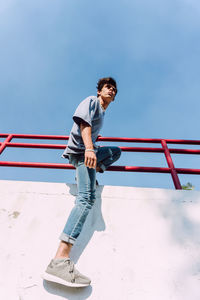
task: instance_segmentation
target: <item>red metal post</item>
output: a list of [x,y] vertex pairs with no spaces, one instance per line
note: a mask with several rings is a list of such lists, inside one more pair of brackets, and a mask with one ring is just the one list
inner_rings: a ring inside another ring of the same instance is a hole
[[168,168],[169,167],[171,171],[171,175],[176,189],[182,189],[181,184],[178,177],[177,173],[172,160],[169,149],[168,150],[167,144],[165,140],[162,140],[161,143],[164,150],[165,156],[168,164]]
[[13,136],[12,134],[9,134],[5,140],[5,141],[1,143],[0,150],[0,154],[3,152],[9,142],[12,140]]

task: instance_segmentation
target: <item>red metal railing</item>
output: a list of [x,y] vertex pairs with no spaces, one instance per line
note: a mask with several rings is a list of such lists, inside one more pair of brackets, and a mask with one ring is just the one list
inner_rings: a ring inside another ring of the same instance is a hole
[[[182,149],[168,148],[167,144],[175,144],[200,145],[200,140],[188,140],[166,139],[154,139],[130,138],[108,137],[103,137],[99,136],[97,141],[121,142],[132,143],[156,143],[161,145],[162,147],[158,148],[150,147],[120,147],[122,151],[127,152],[143,152],[164,153],[169,168],[163,167],[154,167],[132,166],[112,166],[107,169],[109,171],[143,172],[158,173],[167,173],[171,174],[174,185],[176,189],[182,189],[178,174],[200,174],[200,169],[176,168],[172,160],[171,153],[176,154],[200,154],[200,150],[192,149]],[[68,140],[69,136],[42,135],[20,134],[0,134],[0,138],[5,138],[4,142],[0,142],[0,154],[8,147],[38,148],[57,149],[65,149],[66,145],[60,144],[49,144],[27,143],[17,143],[11,142],[13,138],[17,139],[21,139],[60,140]],[[0,166],[15,167],[24,167],[45,168],[68,169],[74,169],[73,165],[61,163],[46,163],[26,162],[4,161],[0,161]]]

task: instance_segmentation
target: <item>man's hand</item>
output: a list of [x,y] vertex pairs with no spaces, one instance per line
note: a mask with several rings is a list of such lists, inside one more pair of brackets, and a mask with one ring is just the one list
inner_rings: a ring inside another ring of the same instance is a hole
[[85,158],[84,163],[86,167],[93,168],[95,169],[96,167],[97,162],[96,153],[95,155],[92,139],[92,129],[90,125],[85,122],[82,122],[80,125],[80,129],[82,138],[85,146]]
[[96,168],[97,160],[95,152],[91,151],[85,151],[85,159],[84,163],[86,167],[93,168],[95,169]]

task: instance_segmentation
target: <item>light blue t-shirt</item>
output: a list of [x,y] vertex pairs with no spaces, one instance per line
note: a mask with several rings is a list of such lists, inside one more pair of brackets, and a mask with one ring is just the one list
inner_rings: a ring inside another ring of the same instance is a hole
[[100,130],[103,124],[104,115],[105,113],[103,109],[101,107],[99,99],[95,96],[89,96],[79,104],[73,116],[74,123],[72,128],[68,142],[68,146],[64,151],[62,157],[67,158],[68,158],[68,154],[76,154],[83,153],[85,149],[85,148],[81,135],[80,129],[80,125],[81,121],[83,121],[89,124],[92,128],[92,141],[95,149],[97,147],[95,144],[97,138]]

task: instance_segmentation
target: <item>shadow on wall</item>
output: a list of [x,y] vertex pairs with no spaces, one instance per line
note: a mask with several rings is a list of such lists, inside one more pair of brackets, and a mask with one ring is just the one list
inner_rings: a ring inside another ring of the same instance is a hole
[[[83,228],[78,238],[71,251],[70,257],[76,264],[87,245],[90,241],[95,231],[104,231],[106,227],[105,228],[105,223],[103,218],[101,209],[102,201],[101,195],[103,190],[103,186],[98,186],[96,192],[96,200],[87,218]],[[70,300],[82,300],[87,299],[91,295],[92,291],[92,287],[90,286],[83,288],[72,288],[60,285],[56,283],[49,282],[44,280],[43,285],[46,291],[52,294],[57,295]],[[71,185],[69,191],[71,195],[76,196],[77,194],[77,185]],[[63,228],[64,226],[66,224],[63,224]]]
[[92,287],[90,286],[83,288],[72,288],[60,285],[60,284],[45,281],[44,280],[43,285],[47,292],[51,293],[51,294],[59,296],[69,300],[84,300],[88,298],[91,295],[92,291]]
[[[103,186],[98,186],[96,192],[96,200],[91,211],[90,212],[87,218],[83,228],[78,238],[71,251],[71,255],[70,256],[72,260],[76,263],[92,237],[95,231],[104,231],[106,227],[105,228],[105,223],[103,218],[101,209],[102,201],[101,195],[103,190]],[[70,193],[75,196],[76,196],[77,192],[76,184],[70,187]]]

